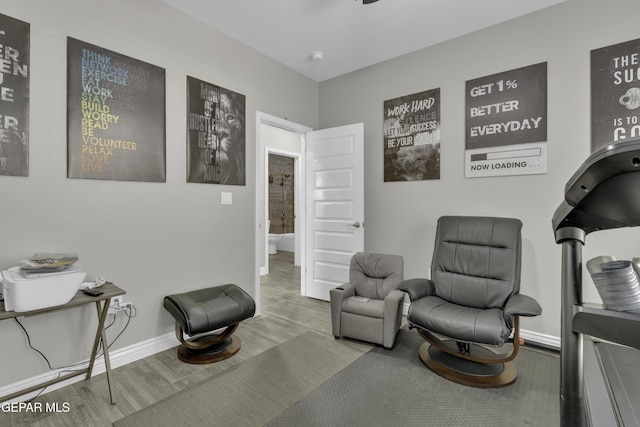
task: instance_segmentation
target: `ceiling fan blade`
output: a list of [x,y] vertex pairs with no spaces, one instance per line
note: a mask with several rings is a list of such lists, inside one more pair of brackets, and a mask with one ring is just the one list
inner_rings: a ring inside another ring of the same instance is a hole
[[377,0],[363,0],[363,4],[368,4],[373,3],[379,1]]

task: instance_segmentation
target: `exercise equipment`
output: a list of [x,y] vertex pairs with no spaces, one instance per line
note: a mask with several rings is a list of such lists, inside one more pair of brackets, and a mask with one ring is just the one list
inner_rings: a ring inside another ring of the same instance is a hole
[[640,137],[617,142],[601,148],[591,154],[565,185],[565,197],[554,213],[552,221],[556,242],[562,245],[562,303],[561,326],[561,383],[560,388],[561,426],[587,426],[587,416],[585,406],[583,337],[586,335],[640,350],[640,314],[584,306],[582,299],[582,248],[589,233],[624,227],[640,226]]

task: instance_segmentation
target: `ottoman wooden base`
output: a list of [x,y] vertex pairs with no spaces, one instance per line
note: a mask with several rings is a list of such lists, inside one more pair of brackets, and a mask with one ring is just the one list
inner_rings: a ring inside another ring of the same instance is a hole
[[223,349],[218,350],[214,347],[210,349],[200,350],[194,350],[189,348],[184,345],[179,345],[177,352],[179,360],[180,360],[186,363],[195,364],[205,364],[217,362],[231,357],[238,353],[241,347],[241,342],[240,337],[231,337],[226,340],[231,342],[223,347]]

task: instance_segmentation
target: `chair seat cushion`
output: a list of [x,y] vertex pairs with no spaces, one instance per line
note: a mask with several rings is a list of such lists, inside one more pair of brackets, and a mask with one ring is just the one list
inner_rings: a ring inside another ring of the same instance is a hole
[[356,296],[352,297],[349,297],[344,300],[342,306],[342,311],[348,313],[375,318],[384,318],[384,300],[380,299],[372,299]]
[[453,339],[457,341],[471,342],[497,346],[503,345],[509,337],[511,331],[503,317],[503,310],[498,308],[480,309],[453,304],[434,296],[428,296],[413,302],[410,306],[407,319],[410,323],[418,327]]
[[245,291],[233,284],[228,284],[219,286],[166,296],[164,300],[164,306],[172,315],[186,334],[191,336],[212,331],[238,323],[254,315],[255,309],[255,302]]

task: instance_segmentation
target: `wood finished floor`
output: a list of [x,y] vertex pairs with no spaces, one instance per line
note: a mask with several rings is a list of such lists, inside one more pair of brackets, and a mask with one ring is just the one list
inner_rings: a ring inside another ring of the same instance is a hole
[[[102,374],[40,396],[33,401],[42,403],[43,407],[48,403],[69,404],[69,412],[49,413],[22,413],[0,412],[0,427],[52,427],[89,426],[108,427],[115,421],[146,407],[187,387],[217,374],[281,343],[310,330],[331,336],[330,308],[329,303],[300,296],[300,268],[293,266],[293,253],[280,252],[276,255],[270,255],[270,273],[261,277],[261,315],[242,322],[236,333],[242,340],[242,349],[235,357],[210,365],[190,365],[177,360],[175,347],[113,370],[115,405],[109,403],[106,376]],[[357,347],[364,352],[372,347],[368,344],[352,341],[350,345]]]

